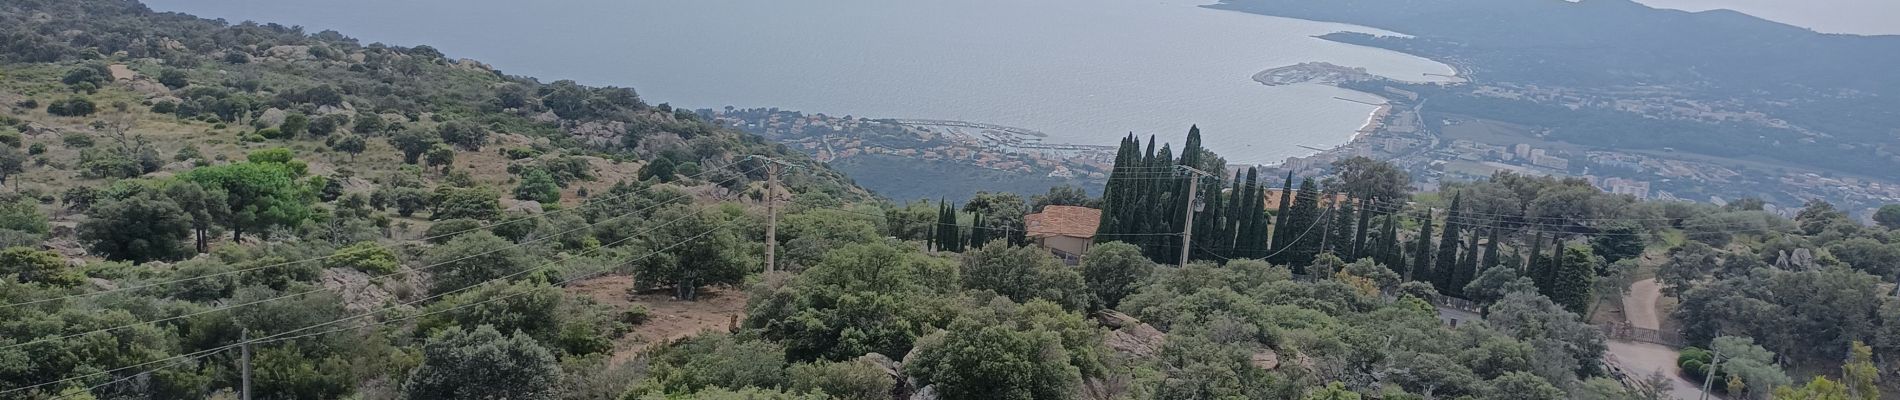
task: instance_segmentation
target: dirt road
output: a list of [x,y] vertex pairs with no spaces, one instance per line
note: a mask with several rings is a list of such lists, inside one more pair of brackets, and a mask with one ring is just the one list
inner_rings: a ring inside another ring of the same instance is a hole
[[1658,372],[1668,376],[1671,388],[1670,398],[1682,400],[1699,399],[1701,391],[1698,384],[1682,378],[1675,363],[1678,354],[1676,350],[1658,344],[1632,342],[1619,340],[1608,341],[1609,352],[1626,371],[1637,379],[1646,379],[1648,375]]
[[[1636,378],[1641,379],[1654,372],[1660,372],[1670,378],[1671,398],[1683,400],[1699,399],[1701,392],[1699,384],[1684,379],[1675,363],[1679,354],[1677,350],[1661,345],[1610,339],[1608,343],[1610,357]],[[1637,328],[1650,329],[1659,329],[1661,324],[1657,301],[1662,297],[1658,283],[1653,278],[1634,282],[1629,292],[1623,299],[1624,311],[1628,323]]]
[[1655,330],[1660,328],[1661,320],[1658,314],[1657,305],[1661,294],[1659,285],[1654,278],[1634,282],[1631,286],[1629,294],[1623,298],[1624,312],[1629,323],[1638,328]]

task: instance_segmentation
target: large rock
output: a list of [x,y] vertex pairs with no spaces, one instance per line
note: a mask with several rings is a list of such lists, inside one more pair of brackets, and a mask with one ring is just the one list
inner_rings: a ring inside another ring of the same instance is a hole
[[1265,349],[1255,353],[1250,358],[1250,363],[1259,368],[1267,370],[1277,369],[1280,363],[1277,353],[1269,349]]
[[901,364],[885,355],[873,352],[860,356],[857,360],[876,366],[885,373],[901,381],[902,377]]
[[127,66],[123,64],[113,64],[108,66],[108,70],[114,81],[130,81],[138,77],[138,73]]
[[505,210],[508,212],[522,212],[530,214],[539,214],[543,212],[543,207],[540,202],[532,200],[521,200],[516,202]]
[[265,50],[265,56],[276,59],[293,61],[315,59],[310,53],[310,46],[294,45],[280,45]]
[[355,312],[368,311],[394,300],[398,297],[378,285],[369,274],[350,268],[330,268],[322,271],[318,281],[320,285],[341,296],[346,309]]
[[284,110],[273,107],[265,110],[257,116],[257,120],[269,127],[277,127],[283,124],[287,117],[288,113]]
[[927,385],[920,389],[909,397],[909,400],[937,400],[941,398],[933,385]]
[[1096,315],[1099,323],[1112,329],[1119,329],[1141,324],[1140,320],[1119,311],[1105,309],[1097,312]]
[[1166,341],[1165,334],[1146,324],[1138,324],[1131,327],[1113,330],[1104,335],[1103,343],[1112,350],[1138,358],[1150,357],[1158,353]]

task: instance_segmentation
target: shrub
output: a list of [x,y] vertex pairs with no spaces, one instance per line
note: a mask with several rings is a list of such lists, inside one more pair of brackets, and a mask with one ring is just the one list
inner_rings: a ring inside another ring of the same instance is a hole
[[91,147],[95,144],[94,139],[89,134],[75,132],[62,135],[62,141],[65,146],[69,148],[87,148]]
[[338,250],[332,257],[326,260],[325,264],[326,268],[350,268],[368,273],[381,275],[395,273],[400,265],[394,253],[385,247],[373,242],[360,242]]
[[96,112],[96,105],[88,99],[81,97],[75,97],[66,99],[55,101],[48,106],[47,113],[58,116],[87,116]]
[[181,88],[189,85],[189,78],[183,71],[175,69],[164,69],[159,75],[157,81],[162,84],[170,88],[175,89]]

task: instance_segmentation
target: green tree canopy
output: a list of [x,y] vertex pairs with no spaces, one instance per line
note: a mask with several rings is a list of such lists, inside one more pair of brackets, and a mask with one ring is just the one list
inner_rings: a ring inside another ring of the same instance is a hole
[[1093,305],[1103,308],[1116,308],[1124,297],[1134,293],[1153,271],[1154,264],[1140,253],[1140,249],[1133,245],[1120,242],[1110,242],[1094,245],[1083,258],[1081,270],[1085,281],[1091,292]]
[[247,162],[196,168],[183,174],[180,179],[194,183],[207,189],[222,192],[229,212],[222,224],[232,232],[233,241],[240,241],[245,232],[262,232],[274,227],[294,227],[312,215],[309,206],[315,195],[297,181],[301,175],[292,163],[283,163],[267,157],[259,159],[267,162]]
[[1061,305],[1071,310],[1082,310],[1088,307],[1090,300],[1089,289],[1085,280],[1079,272],[1064,265],[1046,251],[1039,248],[1011,246],[999,243],[993,243],[965,254],[961,281],[964,288],[975,290],[990,290],[1019,302],[1026,302],[1032,299],[1044,299]]
[[505,336],[488,326],[480,326],[469,332],[458,327],[449,329],[429,339],[422,349],[422,361],[404,386],[407,400],[459,399],[494,399],[549,400],[557,398],[562,372],[553,355],[520,332]]

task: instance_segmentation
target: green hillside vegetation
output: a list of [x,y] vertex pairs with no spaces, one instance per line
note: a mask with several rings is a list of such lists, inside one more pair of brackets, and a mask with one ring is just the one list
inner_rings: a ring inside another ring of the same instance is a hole
[[[1197,129],[1180,148],[1128,137],[1103,197],[1066,187],[1038,196],[979,191],[963,201],[892,203],[869,198],[840,175],[749,136],[712,127],[663,105],[648,106],[630,91],[511,77],[419,47],[359,46],[342,35],[153,13],[131,2],[16,1],[0,7],[9,135],[0,135],[2,170],[7,172],[0,218],[0,398],[237,398],[248,358],[252,396],[261,399],[1361,399],[1656,399],[1655,377],[1616,377],[1605,366],[1606,336],[1588,318],[1639,274],[1654,274],[1682,304],[1674,310],[1686,343],[1729,355],[1718,375],[1727,394],[1872,399],[1900,346],[1900,307],[1890,285],[1900,277],[1900,246],[1892,226],[1862,226],[1818,201],[1791,221],[1761,211],[1759,200],[1715,206],[1641,201],[1597,191],[1585,182],[1503,174],[1419,194],[1393,165],[1363,158],[1340,161],[1268,212],[1266,188],[1295,186],[1295,175],[1180,175],[1180,166],[1223,172],[1221,157],[1199,147]],[[1100,241],[1070,264],[1032,243],[1022,217],[1051,203],[1103,208]],[[743,310],[709,328],[644,339],[633,332],[712,317],[653,313],[643,307],[707,303],[742,298]],[[764,159],[788,161],[774,247],[777,272],[765,273]],[[1176,266],[1186,210],[1198,209],[1187,265]],[[615,277],[633,284],[603,298],[592,284]],[[1481,320],[1441,309],[1457,303],[1479,308]],[[130,81],[101,79],[131,69]]]

